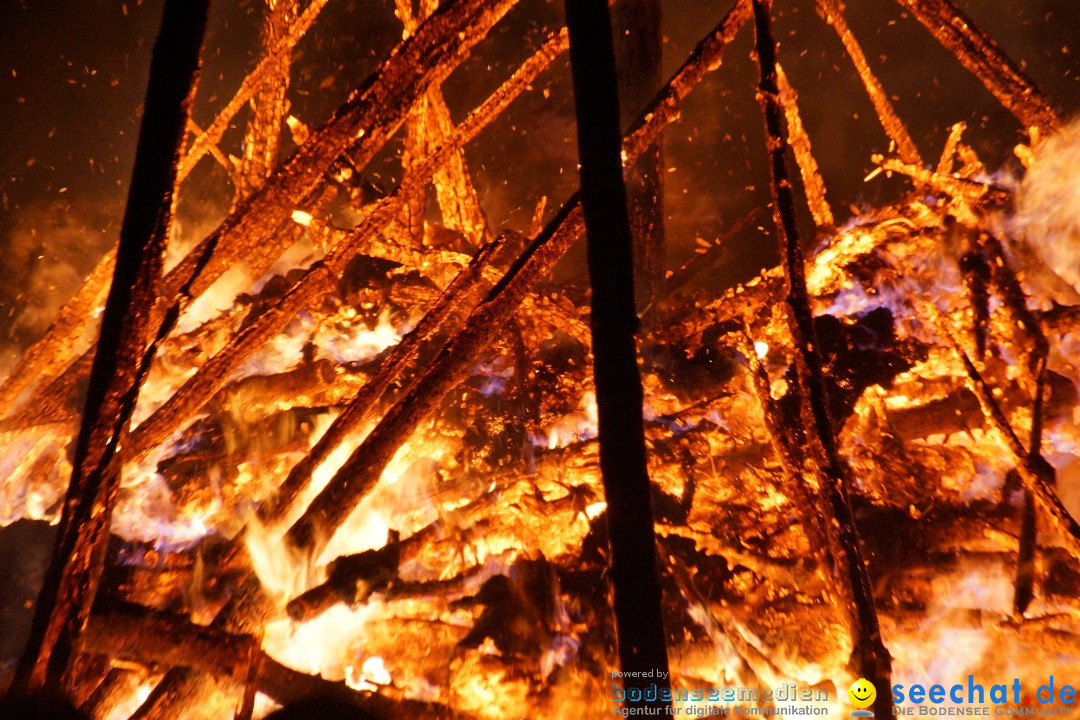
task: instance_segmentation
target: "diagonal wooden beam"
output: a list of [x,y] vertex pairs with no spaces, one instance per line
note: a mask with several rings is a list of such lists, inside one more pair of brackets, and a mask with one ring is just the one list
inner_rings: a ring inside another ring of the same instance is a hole
[[[576,192],[536,237],[470,317],[463,329],[446,345],[414,387],[395,403],[288,531],[287,540],[297,551],[317,555],[342,523],[378,481],[392,455],[416,425],[435,408],[445,392],[454,387],[482,351],[491,345],[491,329],[507,322],[533,286],[555,266],[584,228]],[[675,74],[636,119],[624,139],[622,148],[625,164],[633,163],[657,140],[664,128],[678,118],[682,101],[705,75],[720,66],[726,49],[751,15],[749,0],[738,0],[717,26],[702,40]]]
[[[274,56],[278,59],[270,69],[251,101],[252,106],[248,121],[240,164],[235,176],[237,198],[246,197],[259,188],[278,164],[284,123],[288,108],[287,92],[289,87],[292,61],[292,49],[302,34],[297,32],[298,0],[272,0],[266,4],[261,33],[262,57]],[[287,52],[279,52],[278,48],[288,48]]]
[[80,430],[74,451],[73,469],[54,550],[35,609],[29,639],[19,664],[14,688],[27,693],[59,681],[88,618],[104,565],[112,513],[120,483],[119,455],[152,354],[146,352],[151,320],[146,310],[153,305],[161,277],[177,182],[176,171],[198,75],[200,53],[210,0],[167,0],[151,61],[150,78],[111,287],[106,303]]
[[1050,101],[1032,80],[1026,76],[1017,64],[1011,60],[992,38],[983,31],[950,0],[895,0],[899,5],[906,10],[970,71],[997,100],[1016,117],[1025,128],[1035,127],[1044,130],[1061,129],[1061,119]]
[[[345,150],[352,149],[354,161],[364,166],[385,144],[403,120],[408,109],[429,86],[445,78],[517,0],[450,0],[420,26],[417,34],[402,42],[285,164],[276,171],[258,192],[239,204],[222,223],[165,276],[160,295],[162,300],[154,309],[155,327],[166,317],[176,318],[189,301],[199,296],[230,267],[243,263],[254,276],[262,275],[287,247],[289,234],[277,231],[290,222],[293,210],[315,196],[324,183],[324,176]],[[62,323],[54,323],[41,343],[53,352],[32,350],[0,386],[0,400],[14,400],[35,380],[65,371],[82,351],[76,340],[90,321],[89,314],[81,316],[65,307],[61,312]],[[101,289],[85,283],[73,303],[85,308]],[[104,275],[98,268],[91,277],[100,278]]]
[[781,67],[778,63],[776,67],[780,102],[785,115],[790,142],[802,179],[810,211],[818,229],[823,232],[831,232],[835,230],[835,219],[826,197],[826,187],[813,153],[809,136],[803,124],[798,107],[798,96],[795,90],[790,84]]
[[871,69],[859,44],[847,25],[843,16],[844,6],[842,0],[817,0],[817,4],[826,22],[835,30],[857,71],[880,122],[888,137],[896,146],[898,154],[907,163],[914,165],[922,165],[920,153],[903,123],[896,113],[883,87]]
[[254,70],[248,74],[231,100],[217,114],[205,130],[196,136],[185,154],[180,166],[179,176],[181,180],[185,179],[205,154],[218,145],[228,129],[233,118],[255,95],[283,62],[287,61],[296,45],[315,21],[329,0],[312,0],[276,45],[272,51],[264,55]]
[[[836,565],[832,568],[834,585],[839,588],[852,637],[851,663],[853,670],[879,687],[891,688],[891,658],[882,640],[876,606],[847,491],[849,469],[840,454],[830,410],[823,366],[807,287],[805,261],[797,228],[794,190],[788,174],[786,156],[788,141],[783,125],[776,66],[776,45],[771,28],[771,0],[753,0],[755,22],[757,59],[761,74],[757,93],[764,120],[769,158],[774,220],[787,290],[785,315],[795,354],[799,393],[805,417],[804,429],[826,482],[822,494],[833,515],[825,524]],[[878,694],[873,710],[884,717],[892,714],[892,699],[888,692]]]

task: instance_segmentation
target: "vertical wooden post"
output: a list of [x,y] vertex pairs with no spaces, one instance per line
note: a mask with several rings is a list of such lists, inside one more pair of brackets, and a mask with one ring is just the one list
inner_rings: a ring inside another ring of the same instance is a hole
[[[614,605],[621,667],[624,673],[646,673],[650,676],[626,677],[624,687],[644,690],[653,683],[666,688],[668,670],[649,480],[646,465],[642,411],[643,395],[637,361],[635,334],[639,326],[634,303],[634,263],[621,156],[618,97],[610,15],[606,0],[565,0],[576,110],[582,201],[587,238],[589,276],[592,289],[591,321],[595,380],[599,418],[600,464],[606,499]],[[646,704],[659,708],[671,704],[654,700]]]
[[54,551],[35,610],[29,638],[12,687],[15,692],[32,692],[60,681],[76,639],[86,623],[100,577],[120,475],[120,452],[150,355],[147,351],[151,307],[157,294],[172,209],[176,174],[197,75],[209,0],[165,0],[161,29],[153,51],[148,89],[112,283],[106,303],[68,489]]

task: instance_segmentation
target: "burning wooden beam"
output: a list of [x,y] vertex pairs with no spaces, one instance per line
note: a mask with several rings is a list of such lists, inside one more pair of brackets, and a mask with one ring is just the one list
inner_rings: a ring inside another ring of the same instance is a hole
[[803,183],[810,212],[820,233],[832,233],[835,228],[835,219],[826,197],[826,187],[816,160],[813,154],[809,136],[806,131],[798,107],[798,96],[779,64],[776,65],[780,101],[783,108],[791,146]]
[[541,49],[463,122],[453,135],[410,176],[410,182],[379,204],[321,260],[313,265],[289,289],[278,303],[261,314],[258,319],[233,338],[227,347],[212,358],[159,409],[135,430],[128,453],[129,460],[144,456],[178,429],[211,397],[222,388],[235,369],[272,337],[282,330],[300,309],[331,291],[351,260],[366,249],[368,244],[378,242],[378,233],[392,221],[407,198],[429,180],[435,170],[454,152],[474,137],[518,96],[528,85],[559,53],[565,41],[557,34],[545,42]]
[[204,131],[198,134],[189,146],[181,163],[179,175],[181,180],[187,177],[201,158],[221,141],[233,118],[265,85],[275,72],[279,72],[282,65],[289,62],[292,52],[322,11],[329,0],[312,0],[296,20],[290,23],[287,31],[275,43],[273,38],[267,37],[274,44],[269,52],[264,53],[255,69],[247,75],[232,98],[214,118]]
[[[818,463],[825,482],[821,490],[833,513],[826,523],[836,566],[832,568],[843,602],[849,605],[849,626],[852,636],[852,664],[860,675],[885,688],[891,687],[891,658],[882,641],[875,602],[863,558],[848,495],[849,470],[838,450],[817,336],[807,288],[805,263],[796,224],[794,194],[786,167],[787,137],[781,125],[782,112],[776,69],[776,45],[771,32],[771,0],[754,0],[757,59],[762,73],[758,96],[766,127],[774,208],[774,222],[784,266],[787,295],[785,299],[785,320],[796,351],[795,363],[797,378],[794,391],[800,394],[799,404],[808,403],[800,413],[806,420],[803,428],[810,443],[822,456]],[[874,701],[875,712],[885,715],[892,713],[892,698],[883,693]]]
[[[309,552],[324,545],[332,533],[374,486],[393,453],[415,425],[456,382],[471,365],[477,352],[488,344],[490,328],[500,326],[516,308],[537,280],[547,274],[575,240],[582,228],[581,213],[576,194],[548,224],[473,313],[465,327],[445,346],[422,379],[401,398],[344,464],[289,531],[289,541],[295,547]],[[724,50],[749,14],[749,5],[740,1],[724,18],[714,31],[700,44],[629,130],[622,150],[628,162],[632,162],[649,147],[665,126],[677,118],[679,103],[708,70],[719,66]]]
[[[287,92],[290,84],[291,52],[299,36],[291,30],[297,25],[298,0],[276,0],[267,6],[261,31],[262,56],[277,56],[277,61],[267,72],[264,82],[251,100],[252,108],[243,145],[244,151],[235,174],[237,198],[245,198],[259,189],[278,164],[282,133],[288,110]],[[283,52],[276,52],[280,47],[289,49]]]
[[922,166],[921,155],[903,123],[896,113],[883,87],[870,68],[861,47],[847,25],[843,16],[844,4],[839,0],[818,0],[818,5],[825,20],[834,28],[858,73],[882,126],[890,140],[894,143],[900,156],[906,163],[917,166]]
[[199,58],[208,10],[208,1],[191,3],[167,1],[154,50],[142,124],[110,292],[106,304],[73,464],[73,471],[53,555],[37,602],[29,639],[18,667],[14,689],[29,693],[59,682],[71,657],[72,648],[88,619],[104,564],[104,555],[120,479],[119,454],[128,434],[128,426],[154,351],[147,341],[153,330],[146,311],[155,302],[160,282],[176,184],[176,171],[199,70]]
[[413,330],[409,332],[381,364],[377,372],[351,400],[311,450],[294,466],[274,497],[259,511],[263,521],[278,522],[287,516],[299,496],[309,485],[312,474],[346,438],[374,415],[379,400],[386,389],[399,381],[405,372],[413,369],[421,347],[438,333],[456,333],[465,321],[465,315],[490,287],[482,281],[485,270],[503,266],[510,253],[516,253],[524,243],[510,242],[511,234],[505,234],[481,250],[466,269],[457,276]]
[[1042,92],[1004,52],[1001,48],[950,0],[897,0],[897,4],[909,12],[993,94],[996,99],[1017,118],[1024,127],[1051,130],[1059,129],[1062,125],[1057,112]]

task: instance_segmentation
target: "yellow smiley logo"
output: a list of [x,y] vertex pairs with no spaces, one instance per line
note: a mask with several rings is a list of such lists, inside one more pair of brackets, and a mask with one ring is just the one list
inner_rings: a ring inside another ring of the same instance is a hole
[[849,687],[848,694],[849,700],[856,708],[863,709],[868,707],[873,703],[876,698],[876,688],[871,682],[864,678],[859,678]]

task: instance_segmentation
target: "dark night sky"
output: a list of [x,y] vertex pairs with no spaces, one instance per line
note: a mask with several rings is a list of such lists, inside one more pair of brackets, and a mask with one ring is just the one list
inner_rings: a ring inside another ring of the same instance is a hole
[[[137,118],[161,6],[156,2],[6,0],[0,3],[0,106],[4,117],[0,159],[0,253],[0,344],[22,345],[43,329],[49,315],[116,235],[134,148]],[[756,71],[749,59],[751,35],[744,29],[724,65],[691,96],[682,121],[667,131],[667,214],[673,264],[686,255],[696,235],[709,239],[768,198],[759,112],[752,95]],[[1016,122],[915,22],[887,0],[849,2],[848,19],[926,158],[936,158],[951,122],[968,121],[968,139],[991,165],[1011,162],[1011,146],[1021,138]],[[836,37],[814,14],[811,0],[777,0],[780,57],[801,97],[804,118],[840,217],[853,202],[882,203],[895,189],[884,183],[863,184],[871,153],[886,151],[886,141]],[[561,62],[469,151],[470,162],[491,219],[522,229],[540,195],[550,195],[549,211],[571,191],[576,180],[567,67]],[[332,0],[298,51],[291,94],[294,114],[315,126],[397,41],[401,32],[388,0]],[[1068,118],[1080,108],[1080,3],[1075,0],[960,0],[960,4],[1020,62]],[[498,83],[561,16],[561,1],[525,0],[445,85],[458,119]],[[205,124],[254,64],[261,0],[215,3],[195,117]],[[700,36],[721,17],[728,3],[672,0],[665,2],[665,75],[674,70]],[[183,220],[197,227],[211,226],[228,203],[232,193],[222,173],[206,160],[184,190]],[[730,252],[716,282],[742,280],[772,258],[773,242],[753,229]],[[370,170],[373,181],[390,187],[393,165],[385,159]],[[227,136],[222,149],[239,153],[240,129]],[[522,157],[530,158],[530,173],[521,173]]]

